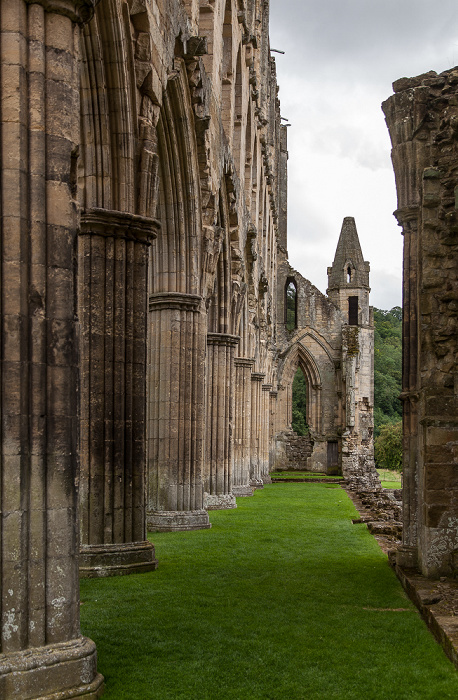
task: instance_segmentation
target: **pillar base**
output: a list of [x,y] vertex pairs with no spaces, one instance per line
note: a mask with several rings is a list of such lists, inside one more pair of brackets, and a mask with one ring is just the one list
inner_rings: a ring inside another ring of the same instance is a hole
[[147,512],[147,525],[148,531],[153,532],[188,531],[192,530],[207,529],[211,528],[211,524],[206,510],[197,510],[193,511],[151,511]]
[[396,551],[396,565],[405,568],[417,568],[418,564],[418,555],[416,547],[408,545],[400,545]]
[[235,497],[245,497],[252,496],[253,494],[253,488],[251,485],[247,484],[248,485],[234,486],[232,488],[232,492]]
[[158,563],[155,557],[155,550],[153,545],[147,541],[142,542],[93,545],[82,545],[80,549],[79,566],[80,578],[87,578],[106,577],[136,573],[142,573],[156,570]]
[[262,479],[253,479],[251,480],[250,481],[250,486],[255,489],[262,489],[264,486]]
[[97,657],[95,643],[86,637],[80,637],[71,641],[10,653],[0,654],[0,697],[4,700],[65,700],[73,698],[96,699],[101,697],[104,687],[103,676],[97,673]]
[[272,480],[269,474],[265,475],[263,475],[262,480],[263,484],[271,484],[272,482]]
[[204,506],[206,510],[211,510],[232,509],[237,507],[236,501],[235,497],[233,493],[227,494],[219,494],[213,495],[208,493],[204,493]]

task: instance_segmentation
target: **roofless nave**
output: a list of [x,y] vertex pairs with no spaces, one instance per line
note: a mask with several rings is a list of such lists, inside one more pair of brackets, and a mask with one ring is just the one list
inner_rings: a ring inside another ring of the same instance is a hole
[[[1,533],[2,621],[0,691],[3,698],[98,697],[103,682],[96,668],[95,645],[79,632],[78,562],[83,575],[111,575],[151,569],[158,564],[145,530],[209,528],[208,509],[235,507],[235,495],[249,495],[269,479],[269,469],[284,458],[284,433],[290,422],[292,377],[299,366],[307,380],[309,421],[314,442],[311,466],[338,468],[354,483],[375,484],[372,454],[372,323],[369,305],[369,268],[362,255],[353,219],[345,218],[325,297],[290,267],[286,255],[286,130],[281,124],[274,63],[268,47],[268,0],[101,0],[95,9],[92,0],[3,0],[0,7],[2,200],[1,349],[2,460]],[[410,408],[415,392],[435,412],[424,439],[432,441],[434,473],[448,474],[447,503],[432,481],[433,469],[410,461],[405,519],[412,524],[403,552],[414,558],[419,550],[424,571],[435,575],[449,570],[456,539],[453,464],[456,368],[450,355],[453,338],[441,325],[445,388],[432,391],[411,363],[406,398]],[[453,179],[454,131],[451,116],[448,161],[443,152],[430,163],[423,129],[433,138],[435,125],[425,118],[417,131],[395,135],[395,164],[409,182],[409,168],[433,166],[435,175],[425,176],[425,208],[420,210],[414,185],[400,211],[408,229],[408,339],[425,328],[414,314],[417,284],[427,286],[415,272],[424,250],[416,244],[414,220],[426,229],[434,212],[449,255],[457,255],[448,193]],[[390,128],[396,130],[409,90],[422,105],[442,87],[433,81],[400,86],[389,113]],[[454,319],[454,267],[447,263],[447,291],[440,301]],[[293,329],[285,324],[285,293],[291,283],[297,298]],[[413,165],[403,154],[409,141],[423,139],[421,155]],[[434,490],[439,500],[427,505],[434,524],[413,513]],[[419,414],[409,409],[410,456],[415,449]],[[453,78],[442,83],[452,113]],[[430,310],[430,328],[438,324],[434,303]],[[429,542],[437,555],[430,566]]]

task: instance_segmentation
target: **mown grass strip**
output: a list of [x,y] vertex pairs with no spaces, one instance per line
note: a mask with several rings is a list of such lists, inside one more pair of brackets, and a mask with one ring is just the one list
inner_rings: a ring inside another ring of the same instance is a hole
[[322,472],[298,471],[293,470],[291,471],[281,471],[273,472],[269,475],[273,478],[289,478],[294,479],[298,478],[305,479],[316,479],[343,480],[343,476],[333,475],[328,475]]
[[267,486],[250,498],[238,499],[238,510],[211,512],[212,530],[153,535],[160,566],[154,573],[101,580],[82,580],[82,630],[97,642],[100,671],[106,676],[106,700],[252,700],[264,698],[275,700],[386,700],[458,698],[458,676],[405,595],[379,547],[364,526],[350,524],[357,513],[343,490],[323,484],[289,484]]

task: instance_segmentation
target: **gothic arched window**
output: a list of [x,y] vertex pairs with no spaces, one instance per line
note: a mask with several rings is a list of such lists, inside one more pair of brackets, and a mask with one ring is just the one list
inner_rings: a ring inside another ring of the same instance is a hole
[[297,327],[297,289],[295,279],[287,279],[285,287],[285,323],[288,331],[294,331]]

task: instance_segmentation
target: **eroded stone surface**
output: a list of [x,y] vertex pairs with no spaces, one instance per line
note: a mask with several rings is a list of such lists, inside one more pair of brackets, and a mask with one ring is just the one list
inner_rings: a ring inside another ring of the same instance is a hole
[[457,475],[458,417],[457,365],[458,281],[457,263],[458,249],[457,205],[458,117],[457,69],[438,74],[432,72],[410,79],[403,79],[394,84],[395,94],[383,106],[393,146],[392,157],[397,186],[398,208],[395,213],[404,235],[403,393],[404,431],[403,487],[404,515],[403,564],[419,565],[423,574],[432,577],[452,574],[454,553],[458,548],[458,479]]

